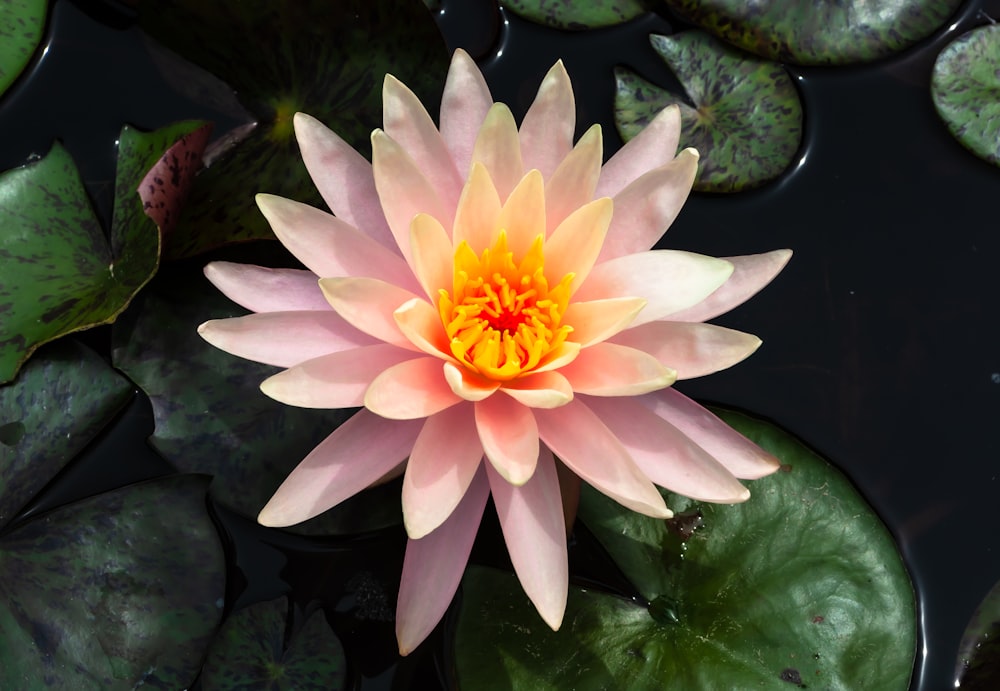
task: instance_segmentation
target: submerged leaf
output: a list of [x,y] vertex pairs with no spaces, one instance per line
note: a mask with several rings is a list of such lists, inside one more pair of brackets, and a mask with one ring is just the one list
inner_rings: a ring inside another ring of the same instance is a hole
[[670,93],[623,68],[616,68],[615,123],[623,139],[628,140],[635,136],[667,105],[678,104],[682,118],[681,142],[698,150],[701,156],[695,190],[713,192],[733,192],[756,187],[778,176],[792,163],[801,143],[803,118],[800,100],[791,78],[780,65],[755,58],[724,45],[698,30],[668,36],[650,35],[651,45],[669,66],[685,89],[691,105],[681,96]]
[[1000,581],[990,591],[976,610],[966,629],[960,644],[955,677],[955,687],[968,691],[987,691],[1000,687]]
[[40,43],[48,6],[47,0],[6,0],[0,4],[0,96],[6,91],[26,66]]
[[771,425],[726,412],[726,421],[784,461],[782,471],[749,484],[753,495],[747,503],[729,506],[702,503],[664,492],[668,504],[678,515],[667,522],[631,512],[588,487],[582,495],[579,516],[648,604],[588,589],[572,588],[562,630],[552,633],[541,621],[513,577],[484,569],[469,570],[463,583],[463,597],[453,638],[459,683],[466,689],[530,688],[535,689],[668,688],[688,689],[785,688],[780,682],[825,689],[907,689],[915,653],[915,608],[912,588],[891,536],[846,478],[798,442]]
[[640,16],[654,7],[654,0],[595,0],[588,2],[575,2],[571,0],[502,0],[502,5],[514,13],[530,21],[560,29],[571,30],[600,28],[620,24]]

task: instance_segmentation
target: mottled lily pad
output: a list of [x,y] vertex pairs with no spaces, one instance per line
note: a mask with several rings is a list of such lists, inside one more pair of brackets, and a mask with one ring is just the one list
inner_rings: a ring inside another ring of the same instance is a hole
[[[259,389],[260,382],[280,369],[235,357],[211,346],[197,334],[197,326],[207,320],[246,314],[206,281],[199,270],[178,266],[156,278],[115,326],[113,362],[144,390],[153,403],[156,429],[150,441],[159,453],[181,470],[215,475],[212,496],[246,516],[254,518],[283,480],[305,455],[354,412],[350,410],[311,410],[284,405],[265,396]],[[291,530],[310,534],[355,533],[401,523],[399,486],[383,485],[363,493],[328,512]]]
[[132,386],[114,371],[98,356],[86,348],[73,342],[59,342],[43,348],[23,369],[15,381],[0,388],[0,530],[74,457],[80,452],[127,402],[132,392]]
[[305,691],[335,691],[346,687],[346,659],[342,644],[330,627],[321,611],[315,611],[285,645],[289,605],[286,597],[252,605],[233,614],[222,627],[208,654],[201,678],[203,691],[228,691],[234,689],[255,689],[270,691],[298,689]]
[[658,3],[653,0],[595,0],[591,2],[575,2],[571,0],[502,0],[502,5],[512,12],[530,21],[559,29],[570,30],[590,29],[617,25],[635,18],[650,10]]
[[585,487],[578,514],[640,596],[636,599],[572,586],[562,630],[552,633],[536,614],[513,575],[471,568],[463,581],[463,595],[453,638],[458,680],[467,689],[572,689],[633,688],[731,689],[793,688],[906,690],[915,657],[915,605],[912,587],[890,534],[846,478],[797,441],[769,424],[726,412],[725,420],[783,460],[782,471],[749,484],[753,495],[745,504],[724,507],[663,493],[677,517],[665,522],[631,512],[593,490]]
[[113,321],[156,270],[159,262],[160,230],[145,213],[155,214],[157,220],[168,218],[183,198],[185,177],[192,175],[195,167],[184,162],[200,156],[200,145],[191,150],[191,139],[203,141],[207,134],[201,123],[185,122],[146,134],[126,126],[121,132],[110,247],[98,223],[70,155],[57,143],[44,159],[0,175],[0,313],[0,383],[10,380],[37,346],[68,333]]
[[47,0],[4,0],[0,5],[0,96],[6,91],[27,65],[38,46],[42,36],[48,5]]
[[811,65],[826,65],[870,62],[904,50],[943,26],[961,4],[961,0],[903,0],[896,2],[873,2],[865,0],[760,0],[751,3],[744,0],[666,0],[667,5],[685,19],[739,47],[766,58],[794,64]]
[[1000,687],[1000,581],[989,592],[974,614],[961,640],[955,675],[957,688],[972,691],[991,691]]
[[973,30],[961,36],[946,47],[938,56],[932,74],[931,91],[935,107],[953,135],[973,153],[995,165],[1000,165],[1000,74],[997,69],[1000,64],[1000,25],[990,24]]
[[701,159],[694,189],[709,192],[733,192],[756,187],[780,175],[794,161],[802,139],[802,108],[795,86],[787,73],[780,65],[755,58],[718,42],[703,32],[689,31],[668,36],[650,35],[651,44],[671,69],[687,92],[687,99],[655,85],[624,68],[616,68],[615,123],[623,139],[629,140],[645,127],[660,110],[674,103],[680,107],[682,119],[681,144],[698,149]]
[[153,39],[226,82],[255,120],[237,129],[226,140],[227,150],[213,153],[214,160],[199,177],[177,231],[163,251],[166,258],[189,256],[232,242],[274,237],[254,204],[254,194],[264,191],[316,205],[322,204],[300,160],[292,129],[292,116],[299,110],[317,117],[362,152],[370,151],[369,132],[381,124],[381,86],[385,72],[392,73],[413,89],[431,109],[438,103],[447,69],[446,47],[425,5],[419,0],[307,0],[291,3],[280,0],[229,0],[207,3],[197,0],[181,0],[172,3],[140,2],[140,25]]
[[143,688],[186,689],[196,676],[206,647],[221,618],[225,585],[224,556],[219,536],[208,514],[205,498],[207,480],[203,477],[175,476],[127,487],[66,506],[26,521],[0,539],[0,682],[0,688],[126,689]]

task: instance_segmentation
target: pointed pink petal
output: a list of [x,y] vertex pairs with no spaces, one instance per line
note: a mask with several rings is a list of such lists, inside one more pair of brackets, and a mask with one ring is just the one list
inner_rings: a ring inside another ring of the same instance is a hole
[[415,298],[414,294],[395,285],[377,279],[347,277],[349,278],[323,278],[318,282],[329,304],[349,323],[359,330],[381,341],[407,349],[416,350],[415,346],[403,334],[395,320],[394,313],[400,306]]
[[792,256],[792,250],[783,249],[755,255],[747,255],[727,258],[735,267],[732,276],[720,288],[700,302],[690,307],[668,315],[672,321],[705,321],[726,312],[743,303],[762,289],[782,270]]
[[649,323],[625,331],[613,337],[612,342],[641,350],[653,356],[663,365],[676,371],[679,380],[707,375],[727,368],[743,360],[755,351],[761,344],[760,339],[750,334],[709,324],[700,323],[658,321]]
[[403,256],[411,266],[410,237],[410,224],[417,213],[427,213],[436,218],[444,225],[450,227],[453,222],[454,207],[446,207],[434,188],[404,149],[381,130],[375,130],[372,135],[372,164],[376,187],[388,225]]
[[454,53],[445,85],[440,112],[440,130],[442,137],[450,151],[460,177],[467,175],[471,164],[472,154],[478,132],[493,102],[488,86],[475,63],[465,51],[457,49]]
[[496,103],[490,108],[477,136],[472,156],[472,163],[481,162],[490,174],[499,195],[501,202],[505,201],[524,174],[516,123],[507,105]]
[[666,507],[662,497],[651,482],[640,470],[624,447],[601,420],[585,405],[576,399],[567,405],[549,410],[534,410],[540,437],[547,447],[561,459],[563,463],[584,480],[603,493],[630,509],[656,518],[668,518],[673,515]]
[[552,233],[545,244],[546,275],[552,280],[559,280],[566,274],[571,272],[575,274],[573,284],[574,290],[583,284],[590,273],[601,250],[612,216],[613,205],[611,199],[603,198],[588,203],[567,216]]
[[418,298],[414,298],[399,307],[393,314],[397,324],[404,336],[418,349],[430,355],[450,360],[454,358],[450,353],[449,343],[440,318],[439,312],[425,300]]
[[518,487],[530,479],[535,470],[539,452],[538,430],[532,410],[507,396],[492,396],[474,404],[476,424],[486,457],[499,474],[508,482]]
[[297,311],[322,311],[331,309],[320,290],[316,275],[309,271],[294,269],[277,269],[219,261],[205,265],[204,272],[207,279],[227,297],[242,306],[254,312]]
[[630,398],[602,399],[588,397],[584,402],[600,418],[623,445],[643,473],[655,484],[696,500],[720,503],[735,503],[745,501],[751,494],[722,464],[670,424],[657,416],[640,402]]
[[554,460],[550,451],[543,447],[539,456],[537,468],[529,481],[520,487],[511,485],[490,465],[486,466],[492,494],[510,558],[521,585],[544,621],[554,630],[558,630],[562,622],[568,593],[568,567],[567,544],[559,483]]
[[293,119],[294,129],[303,161],[312,179],[324,200],[336,216],[396,253],[397,247],[384,217],[375,187],[371,164],[351,146],[313,117],[302,113],[296,113]]
[[655,250],[616,258],[596,265],[575,296],[574,300],[585,301],[617,297],[639,297],[647,300],[647,305],[637,316],[633,323],[634,326],[656,320],[691,306],[703,300],[725,282],[733,272],[733,265],[726,260],[677,250]]
[[578,355],[581,349],[580,345],[572,341],[566,341],[556,349],[552,351],[542,359],[540,363],[533,371],[535,373],[545,372],[558,369],[573,361]]
[[689,194],[697,171],[698,153],[693,149],[685,149],[670,163],[643,175],[614,197],[615,213],[599,261],[647,250],[653,247],[676,218]]
[[281,367],[289,367],[326,354],[376,344],[376,340],[354,328],[333,311],[307,311],[303,312],[276,312],[253,314],[236,318],[211,320],[198,327],[198,333],[210,344],[233,355],[251,360]]
[[439,131],[416,95],[398,79],[387,74],[384,80],[382,95],[383,99],[383,130],[407,152],[430,183],[437,191],[443,203],[450,208],[455,208],[463,182]]
[[543,79],[535,98],[524,117],[519,134],[525,169],[538,169],[547,180],[572,148],[575,126],[575,101],[569,77],[561,60],[553,65]]
[[501,210],[501,203],[488,171],[481,163],[474,163],[456,211],[453,233],[453,244],[456,248],[464,239],[477,254],[493,245],[497,226],[496,222]]
[[258,206],[282,244],[316,275],[322,277],[345,276],[365,276],[380,279],[410,289],[417,286],[411,271],[397,253],[393,252],[347,223],[318,209],[274,195],[258,194],[256,198]]
[[680,133],[680,110],[675,104],[662,110],[638,135],[628,142],[603,166],[594,196],[606,196],[613,197],[646,172],[663,166],[673,159],[677,151]]
[[421,421],[391,421],[383,419],[365,410],[356,413],[315,448],[290,474],[260,513],[257,520],[264,526],[281,527],[296,524],[318,515],[371,485],[404,461],[413,446],[422,425]]
[[572,325],[573,331],[570,337],[573,341],[585,347],[601,342],[627,328],[647,303],[643,298],[622,297],[584,302],[570,302],[563,316],[563,323]]
[[[517,262],[527,254],[537,236],[545,236],[546,226],[544,183],[541,174],[535,169],[525,175],[510,194],[496,220],[497,231],[506,230],[508,246]],[[563,274],[558,274],[557,281],[561,278]],[[546,272],[550,266],[547,262]],[[548,254],[545,255],[548,263]],[[557,276],[553,271],[552,276]]]
[[415,357],[415,353],[387,344],[378,344],[324,355],[298,364],[263,381],[260,386],[264,394],[283,403],[306,408],[327,408],[331,409],[360,406],[363,402],[365,392],[372,381],[387,368]]
[[521,404],[533,408],[551,408],[564,405],[573,399],[573,390],[567,379],[557,371],[547,371],[545,372],[535,372],[504,383],[500,390]]
[[483,451],[476,428],[472,405],[459,404],[431,416],[426,420],[414,445],[407,464],[402,487],[402,502],[404,521],[410,539],[420,539],[439,527],[453,511],[465,494],[482,460]]
[[489,484],[482,463],[463,499],[444,523],[437,529],[422,539],[408,541],[404,558],[396,611],[396,633],[400,654],[405,656],[411,652],[427,637],[444,615],[461,581],[482,517],[489,494]]
[[742,479],[756,479],[772,473],[780,467],[778,460],[729,426],[709,411],[674,389],[670,388],[653,393],[638,399],[660,417],[670,423],[720,462],[735,476]]
[[676,375],[674,371],[662,365],[652,356],[642,351],[610,343],[598,343],[588,348],[584,348],[573,362],[561,368],[558,372],[566,377],[575,392],[599,396],[630,396],[643,394],[669,386],[675,381]]
[[364,406],[379,415],[392,419],[405,419],[424,418],[459,403],[462,399],[453,393],[444,378],[441,360],[433,357],[418,357],[389,367],[373,380],[364,397]]
[[499,382],[489,380],[474,373],[462,366],[457,365],[453,362],[445,362],[443,368],[446,381],[456,395],[467,401],[481,401],[491,396],[500,386]]
[[551,176],[546,178],[546,198],[547,230],[550,234],[569,214],[594,199],[594,192],[601,168],[603,151],[602,131],[600,125],[595,124],[585,133]]
[[450,293],[453,287],[454,269],[454,251],[451,240],[442,225],[434,218],[426,214],[418,214],[411,223],[410,238],[413,269],[426,295],[435,304],[439,297],[439,290],[444,289]]

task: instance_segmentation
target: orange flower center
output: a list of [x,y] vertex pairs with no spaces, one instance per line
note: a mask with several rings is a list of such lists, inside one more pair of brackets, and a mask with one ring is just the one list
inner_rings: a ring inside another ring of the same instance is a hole
[[489,379],[507,381],[534,370],[565,341],[573,327],[560,323],[568,304],[573,273],[568,273],[551,289],[544,273],[543,236],[537,236],[528,252],[518,263],[508,248],[506,231],[501,230],[494,245],[477,255],[464,240],[457,248],[454,257],[453,291],[449,294],[444,288],[439,291],[438,309],[447,334],[453,356],[474,371]]

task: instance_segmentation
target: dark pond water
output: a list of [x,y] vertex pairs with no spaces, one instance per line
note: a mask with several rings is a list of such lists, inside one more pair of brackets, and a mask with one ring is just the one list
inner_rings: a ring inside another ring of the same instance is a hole
[[[728,196],[694,195],[662,244],[722,256],[792,247],[796,256],[780,278],[762,294],[717,322],[758,334],[766,343],[752,358],[732,370],[678,387],[696,398],[742,408],[771,419],[798,436],[846,472],[882,516],[901,545],[919,595],[922,641],[913,688],[928,691],[952,686],[958,641],[976,605],[1000,576],[1000,540],[995,529],[1000,469],[1000,291],[998,287],[1000,170],[978,160],[953,141],[933,110],[928,87],[932,61],[946,41],[1000,13],[1000,1],[967,3],[950,26],[897,58],[858,68],[791,68],[805,105],[805,143],[794,169],[759,191]],[[148,130],[179,119],[217,115],[172,93],[160,80],[128,18],[108,4],[59,2],[54,7],[47,53],[0,105],[0,170],[47,152],[53,138],[61,139],[76,159],[101,214],[108,214],[116,135],[123,121]],[[335,607],[334,624],[347,643],[363,689],[432,688],[440,662],[427,653],[395,666],[391,626],[374,614],[366,623],[348,614],[366,589],[335,575],[341,565],[391,583],[398,575],[401,531],[389,531],[370,540],[336,545],[297,540],[271,546],[249,522],[221,512],[243,573],[230,583],[231,595],[247,602],[279,595],[290,585],[298,604],[323,601]],[[663,85],[672,79],[646,43],[646,34],[674,29],[664,14],[613,29],[571,34],[549,30],[497,14],[489,2],[446,1],[439,21],[450,48],[463,47],[479,60],[496,97],[522,115],[542,74],[560,56],[574,80],[582,123],[601,122],[610,144],[616,138],[611,117],[612,67],[624,63]],[[140,395],[122,418],[59,482],[46,500],[49,505],[168,469],[143,443],[153,427],[149,403]],[[616,577],[586,563],[594,550],[583,534],[573,556],[575,572],[608,581]],[[495,561],[496,526],[488,521],[473,559]],[[86,337],[107,353],[106,330]]]

